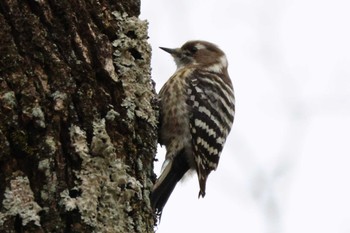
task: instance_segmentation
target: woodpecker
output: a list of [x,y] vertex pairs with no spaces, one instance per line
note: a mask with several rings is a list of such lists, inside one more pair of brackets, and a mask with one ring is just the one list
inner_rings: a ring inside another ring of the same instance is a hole
[[205,196],[207,178],[211,171],[216,170],[223,147],[234,120],[235,106],[234,90],[227,71],[228,63],[224,52],[214,44],[209,42],[196,40],[187,42],[180,48],[173,49],[160,47],[174,58],[177,68],[175,72],[161,89],[158,96],[160,107],[159,144],[166,146],[166,155],[161,174],[154,185],[151,196],[152,207],[156,214],[160,217],[163,209],[169,197],[177,184],[187,172],[193,170],[197,173],[200,191],[197,198]]

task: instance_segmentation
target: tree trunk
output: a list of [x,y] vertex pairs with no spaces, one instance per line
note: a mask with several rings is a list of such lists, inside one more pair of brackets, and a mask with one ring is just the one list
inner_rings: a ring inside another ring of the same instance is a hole
[[150,77],[150,47],[147,41],[147,23],[138,19],[140,8],[139,0],[108,1],[104,0],[36,0],[1,0],[0,5],[0,209],[0,232],[153,232],[154,221],[149,199],[153,178],[153,161],[156,150],[157,136],[156,132],[157,118],[154,89]]

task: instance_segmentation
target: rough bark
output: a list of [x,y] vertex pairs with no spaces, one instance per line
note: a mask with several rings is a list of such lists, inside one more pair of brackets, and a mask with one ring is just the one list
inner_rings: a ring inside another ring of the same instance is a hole
[[0,232],[153,232],[153,216],[149,201],[149,195],[153,177],[153,163],[157,139],[156,130],[157,112],[154,102],[154,89],[150,77],[150,47],[147,41],[147,23],[138,19],[140,8],[140,0],[107,1],[65,0],[1,0],[0,5],[0,224]]

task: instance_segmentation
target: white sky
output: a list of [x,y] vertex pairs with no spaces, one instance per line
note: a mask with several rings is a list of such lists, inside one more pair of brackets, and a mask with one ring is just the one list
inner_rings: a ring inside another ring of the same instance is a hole
[[[197,39],[206,40],[217,44],[225,51],[229,61],[229,72],[234,84],[237,102],[235,123],[222,154],[218,169],[210,175],[207,186],[207,196],[203,199],[197,199],[199,189],[197,177],[193,176],[177,186],[165,208],[157,233],[199,232],[280,233],[330,233],[350,233],[350,49],[350,2],[346,0],[214,0],[143,0],[141,18],[149,21],[149,41],[153,47],[152,74],[158,91],[175,70],[175,64],[170,56],[157,47],[178,47],[188,40]],[[164,150],[158,150],[157,172],[164,158]]]

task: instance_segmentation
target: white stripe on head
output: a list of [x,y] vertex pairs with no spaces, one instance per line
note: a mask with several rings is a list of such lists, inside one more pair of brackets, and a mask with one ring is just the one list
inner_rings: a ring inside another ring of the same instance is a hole
[[201,43],[197,43],[195,46],[198,50],[203,49],[207,48],[204,46],[206,45],[204,45]]

